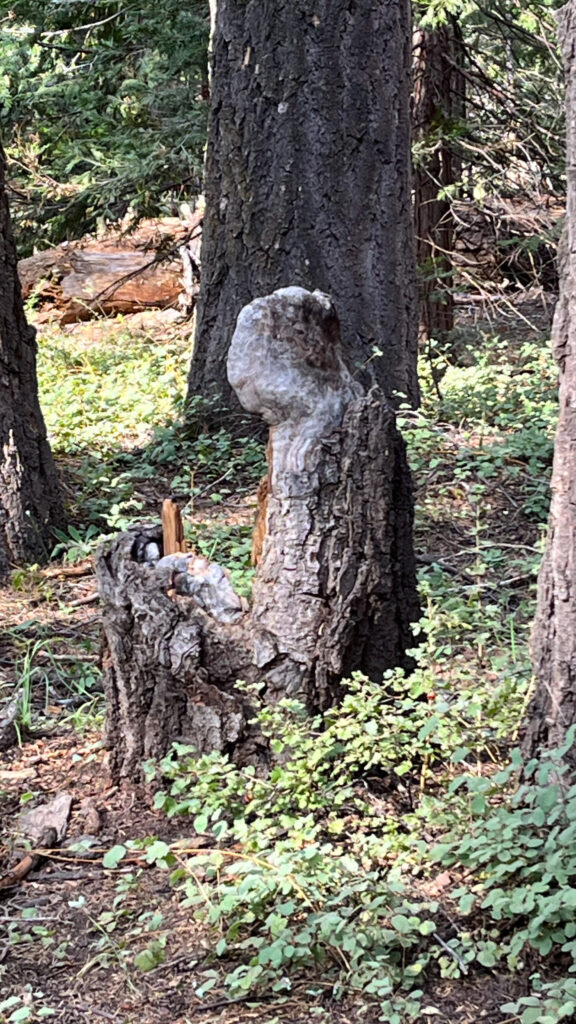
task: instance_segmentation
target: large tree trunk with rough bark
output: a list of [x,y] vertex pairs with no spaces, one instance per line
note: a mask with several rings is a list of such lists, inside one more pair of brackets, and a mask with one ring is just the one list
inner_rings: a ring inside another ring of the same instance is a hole
[[360,0],[352,6],[347,0],[218,0],[213,41],[211,111],[206,167],[206,208],[202,253],[203,270],[189,394],[214,395],[235,407],[224,364],[239,310],[255,297],[292,284],[331,293],[338,305],[349,362],[357,378],[367,387],[377,382],[388,397],[398,391],[417,403],[417,320],[410,192],[410,0]]
[[462,55],[462,36],[457,20],[450,17],[445,24],[433,29],[420,27],[414,34],[414,89],[412,122],[416,154],[414,177],[414,192],[416,255],[418,269],[420,341],[444,340],[454,325],[453,275],[454,227],[450,190],[461,178],[461,160],[453,140],[454,124],[464,116],[465,85],[461,69]]
[[344,363],[337,316],[327,296],[290,287],[253,302],[240,314],[228,357],[228,377],[243,408],[262,417],[270,428],[267,528],[250,606],[235,594],[223,570],[190,553],[164,554],[161,527],[138,528],[107,545],[99,554],[97,566],[108,650],[105,678],[108,710],[106,735],[115,776],[137,779],[142,759],[163,754],[176,738],[193,744],[199,752],[224,749],[245,763],[267,755],[253,724],[249,700],[236,686],[237,680],[264,683],[264,700],[273,703],[284,697],[301,700],[311,711],[326,708],[338,698],[343,677],[358,669],[378,680],[387,668],[409,664],[410,625],[418,613],[412,545],[412,500],[405,451],[389,405],[378,387],[365,392]]
[[[565,233],[560,248],[560,296],[553,325],[553,346],[560,373],[560,413],[555,445],[552,485],[552,495],[547,546],[538,581],[538,602],[532,645],[536,690],[528,709],[523,747],[527,757],[536,756],[541,749],[561,746],[570,726],[576,725],[576,312],[576,0],[571,0],[558,14],[559,34],[567,73],[567,164],[568,200]],[[566,757],[576,769],[576,743]]]
[[31,559],[40,560],[46,557],[54,543],[51,526],[62,526],[64,519],[60,503],[56,473],[47,439],[37,394],[35,330],[26,323],[17,271],[17,261],[5,188],[5,156],[0,146],[0,575],[6,573],[12,565]]

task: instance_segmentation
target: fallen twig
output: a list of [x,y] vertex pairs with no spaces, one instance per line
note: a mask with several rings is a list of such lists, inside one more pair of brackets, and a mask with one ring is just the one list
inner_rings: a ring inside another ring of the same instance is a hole
[[94,567],[91,559],[90,562],[77,565],[68,566],[62,565],[49,567],[41,571],[42,577],[46,579],[65,577],[80,577],[94,574]]
[[99,601],[99,592],[95,592],[87,596],[67,603],[68,608],[74,608],[79,607],[93,603]]
[[90,1013],[101,1017],[107,1020],[114,1021],[118,1020],[119,1016],[116,1014],[112,1014],[107,1012],[85,1004],[77,1003],[73,1007],[83,1013]]
[[[46,857],[46,852],[33,850],[26,854],[10,872],[0,880],[0,891],[11,888],[24,880],[31,871],[40,865],[40,864]],[[48,847],[54,846],[57,838],[57,832],[55,828],[50,827],[45,829],[41,837],[43,841],[42,845]]]

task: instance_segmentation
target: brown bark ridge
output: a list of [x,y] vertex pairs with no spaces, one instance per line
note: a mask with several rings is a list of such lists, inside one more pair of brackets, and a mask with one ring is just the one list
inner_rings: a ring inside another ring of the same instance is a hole
[[302,700],[311,711],[326,708],[339,697],[342,677],[358,669],[379,680],[388,668],[409,664],[410,628],[418,613],[412,538],[412,499],[405,451],[390,406],[376,386],[365,392],[344,364],[338,320],[328,296],[293,286],[252,302],[240,314],[228,357],[228,376],[243,408],[262,417],[270,427],[269,484],[265,533],[250,606],[234,592],[223,569],[192,554],[163,555],[160,527],[139,527],[104,546],[96,559],[108,653],[105,681],[108,708],[106,734],[115,776],[137,779],[142,758],[163,753],[176,738],[193,744],[198,751],[225,749],[244,762],[264,756],[264,746],[250,723],[252,713],[236,680],[261,683],[267,703],[286,697]]
[[0,146],[0,575],[7,572],[12,564],[45,558],[54,544],[51,526],[63,527],[64,517],[59,496],[57,477],[38,400],[35,331],[26,322],[17,272],[17,261],[5,188],[5,156]]
[[416,257],[419,275],[419,316],[421,341],[443,340],[454,327],[453,275],[454,223],[451,198],[442,191],[459,182],[461,175],[461,160],[454,144],[447,137],[456,122],[464,117],[465,87],[461,70],[462,52],[461,31],[455,18],[449,18],[446,23],[435,28],[420,28],[414,32],[413,47],[414,86],[412,124],[417,153],[414,174],[414,211],[416,242]]
[[[358,1],[353,5],[344,0],[218,0],[213,41],[211,110],[205,176],[206,211],[202,247],[202,277],[194,352],[189,381],[189,395],[217,396],[227,405],[235,405],[225,374],[226,355],[240,308],[257,296],[291,284],[331,293],[338,302],[349,363],[365,387],[378,383],[387,396],[400,392],[417,405],[417,322],[410,181],[410,0]],[[374,358],[375,346],[383,353]]]
[[[560,295],[553,326],[553,348],[560,370],[559,421],[555,443],[552,483],[552,497],[546,550],[539,576],[537,609],[532,638],[532,654],[537,687],[528,709],[523,742],[524,754],[529,757],[536,756],[541,750],[555,748],[563,743],[568,729],[576,723],[576,56],[576,0],[571,0],[557,15],[567,79],[567,164],[568,198],[565,234],[560,247]],[[570,764],[576,768],[576,744],[566,756]]]

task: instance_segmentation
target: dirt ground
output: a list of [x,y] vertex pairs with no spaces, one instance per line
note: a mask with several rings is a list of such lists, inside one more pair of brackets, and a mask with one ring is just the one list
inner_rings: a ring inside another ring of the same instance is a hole
[[[6,754],[0,772],[2,799],[0,877],[25,855],[17,840],[21,794],[32,793],[37,804],[65,791],[72,797],[72,811],[65,846],[89,834],[94,844],[88,858],[54,850],[20,883],[0,891],[2,922],[18,922],[17,931],[26,936],[35,926],[46,930],[46,939],[5,945],[0,956],[2,971],[2,997],[24,993],[37,1010],[42,1006],[55,1010],[50,1019],[62,1024],[107,1020],[130,1024],[185,1024],[192,1021],[227,1024],[256,1021],[260,1024],[308,1024],[311,1018],[338,1024],[371,1024],[379,1019],[379,1012],[359,997],[338,1005],[297,984],[292,996],[281,1003],[231,1001],[216,987],[203,1000],[195,994],[211,961],[214,940],[193,918],[169,883],[167,873],[155,867],[143,867],[140,855],[111,871],[101,865],[104,851],[127,840],[152,836],[170,842],[197,839],[182,818],[170,821],[151,809],[147,792],[133,793],[111,785],[98,732],[80,736],[58,728],[54,735],[32,740]],[[441,1024],[501,1024],[504,1018],[498,1007],[524,991],[521,977],[513,994],[509,979],[487,971],[485,977],[469,982],[442,982],[428,990],[423,1004],[430,1012],[420,1020],[433,1020]],[[153,913],[163,917],[157,934],[167,935],[166,960],[146,973],[136,970],[133,957],[154,938],[140,915]],[[106,920],[116,901],[115,928],[108,934]],[[130,879],[139,871],[138,885],[130,889]],[[22,912],[34,915],[22,920]],[[119,890],[126,893],[119,902]]]
[[[230,1001],[217,985],[202,999],[196,993],[213,961],[213,936],[195,922],[181,895],[170,886],[167,871],[145,865],[141,853],[122,861],[116,870],[103,867],[103,854],[118,843],[153,836],[170,843],[180,840],[198,841],[184,818],[170,820],[152,808],[150,792],[118,788],[111,783],[98,730],[78,731],[80,709],[59,692],[57,679],[43,715],[42,729],[20,735],[21,742],[0,754],[0,917],[4,934],[0,951],[0,1002],[15,995],[30,1009],[30,1021],[46,1015],[59,1024],[112,1021],[122,1024],[165,1024],[258,1022],[262,1024],[308,1024],[312,1020],[349,1024],[368,1024],[379,1019],[379,1011],[359,998],[338,1005],[302,984],[283,1002]],[[13,681],[18,638],[38,639],[37,660],[42,663],[42,636],[56,637],[48,674],[67,659],[97,664],[101,645],[96,585],[90,560],[73,570],[56,567],[28,575],[18,586],[0,589],[0,679],[7,693]],[[524,980],[518,979],[516,992],[511,991],[510,978],[488,971],[473,981],[443,982],[427,990],[423,1004],[428,1009],[420,1019],[445,1024],[503,1024],[505,1015],[497,1007],[523,993]],[[11,873],[27,854],[18,820],[22,811],[51,799],[58,793],[69,793],[73,804],[65,840],[41,859],[22,880],[9,885]],[[525,339],[527,319],[538,333],[548,328],[552,305],[538,297],[523,305],[520,319],[505,307],[499,313],[461,302],[459,327],[495,331],[495,318],[512,345],[515,332]],[[426,550],[449,561],[455,547],[467,547],[467,537],[439,525],[435,535],[426,537]],[[145,973],[134,964],[134,958],[156,935],[165,940],[165,960]],[[81,838],[90,846],[86,854],[65,851]],[[46,706],[46,693],[34,691],[32,701]],[[97,341],[98,333],[91,324],[80,327]],[[250,503],[239,514],[249,519],[252,513]],[[7,1020],[14,1007],[0,1013],[0,1021]],[[506,529],[524,531],[524,523]]]

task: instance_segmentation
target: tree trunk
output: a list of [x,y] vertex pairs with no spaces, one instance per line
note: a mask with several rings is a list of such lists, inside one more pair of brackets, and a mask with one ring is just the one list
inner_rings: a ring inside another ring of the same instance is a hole
[[252,298],[291,284],[329,292],[338,304],[349,361],[357,379],[367,386],[377,382],[388,396],[399,390],[416,405],[418,392],[416,372],[417,336],[410,188],[410,0],[359,0],[353,6],[346,0],[218,0],[213,44],[211,113],[206,166],[206,211],[202,251],[202,277],[195,344],[188,394],[216,395],[226,404],[235,406],[224,366],[237,315]]
[[455,19],[450,20],[434,29],[420,28],[414,34],[414,89],[412,122],[416,154],[414,177],[414,192],[416,255],[419,277],[419,304],[420,340],[426,342],[433,338],[441,342],[454,327],[453,273],[454,225],[450,196],[442,193],[461,178],[461,160],[450,137],[456,121],[463,118],[465,87],[460,67],[462,56],[462,42],[460,29]]
[[260,415],[270,427],[267,529],[250,607],[238,597],[221,569],[189,553],[164,557],[161,528],[139,528],[118,538],[99,553],[97,568],[109,654],[106,668],[107,736],[115,776],[137,778],[144,757],[162,755],[176,738],[193,744],[199,752],[224,748],[242,762],[266,756],[254,728],[248,699],[236,686],[237,680],[265,683],[264,700],[299,699],[311,710],[324,709],[338,698],[342,677],[360,669],[378,680],[387,668],[409,664],[410,624],[418,615],[412,536],[412,500],[404,447],[395,427],[393,413],[379,389],[363,390],[344,364],[337,317],[327,296],[291,287],[252,302],[240,315],[228,358],[228,377],[244,409]]
[[55,542],[50,529],[54,525],[62,527],[64,518],[59,498],[58,484],[37,394],[35,330],[26,323],[17,273],[17,261],[5,188],[5,157],[0,147],[0,575],[8,571],[11,564],[46,557]]
[[[558,14],[559,34],[567,73],[567,164],[568,200],[565,233],[560,249],[560,267],[561,289],[553,327],[553,346],[560,373],[560,400],[559,423],[556,437],[552,481],[552,498],[547,546],[538,581],[538,602],[533,634],[532,653],[537,686],[528,711],[523,747],[526,757],[536,756],[543,748],[551,749],[563,744],[568,728],[576,722],[576,354],[576,0],[571,0]],[[566,756],[570,764],[576,768],[576,744]]]

